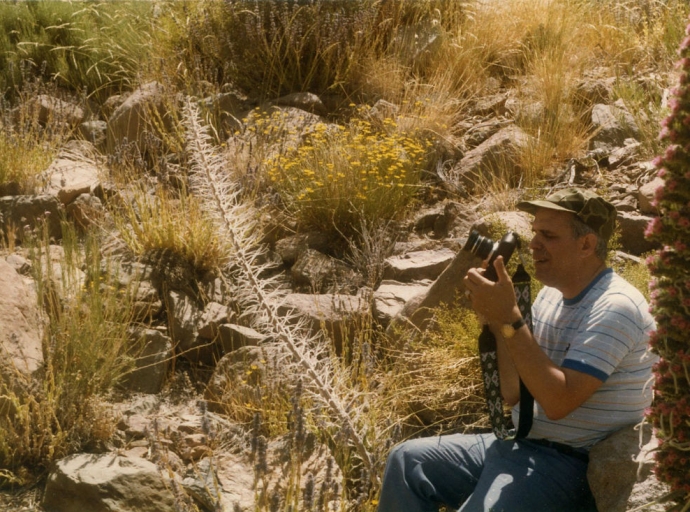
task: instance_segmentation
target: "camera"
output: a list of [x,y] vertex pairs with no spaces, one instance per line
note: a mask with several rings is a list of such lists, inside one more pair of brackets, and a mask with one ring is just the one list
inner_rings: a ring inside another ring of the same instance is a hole
[[507,264],[514,251],[520,248],[520,241],[518,235],[513,232],[508,232],[497,242],[487,237],[482,236],[478,232],[473,230],[468,237],[466,242],[462,249],[484,260],[488,259],[488,264],[484,276],[488,279],[494,281],[498,279],[493,265],[497,256],[503,256],[504,262]]

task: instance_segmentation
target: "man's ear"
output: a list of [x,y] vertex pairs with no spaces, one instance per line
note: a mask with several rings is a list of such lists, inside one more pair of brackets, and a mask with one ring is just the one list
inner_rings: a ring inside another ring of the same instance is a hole
[[583,254],[587,256],[596,252],[597,240],[597,236],[592,233],[588,233],[582,237],[580,246],[582,251],[586,254]]

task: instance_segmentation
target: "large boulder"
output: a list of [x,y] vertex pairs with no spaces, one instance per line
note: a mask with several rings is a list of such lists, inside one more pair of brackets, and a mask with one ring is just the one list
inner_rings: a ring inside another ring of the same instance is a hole
[[640,130],[634,118],[622,101],[618,100],[613,105],[597,104],[593,106],[591,117],[592,124],[596,132],[590,143],[594,149],[599,148],[610,149],[625,146],[625,140],[629,138],[640,139]]
[[2,359],[4,363],[19,371],[28,375],[39,369],[43,363],[42,341],[43,331],[40,312],[35,291],[15,269],[11,264],[7,263],[4,259],[0,259],[0,318],[0,343],[3,352]]
[[147,148],[145,132],[151,131],[153,126],[152,120],[161,121],[170,124],[166,103],[167,97],[165,87],[158,82],[153,81],[143,85],[136,90],[121,104],[114,110],[108,122],[107,145],[108,152],[112,153],[116,147],[125,142],[136,143],[143,153]]
[[651,473],[654,463],[652,454],[658,443],[656,438],[652,436],[650,425],[638,426],[632,425],[621,429],[595,445],[590,451],[590,459],[587,475],[590,487],[595,498],[598,510],[602,512],[621,512],[625,511],[633,489],[636,483],[644,481]]
[[471,191],[475,190],[478,185],[484,181],[491,181],[496,173],[501,169],[515,168],[515,177],[519,176],[518,161],[518,153],[529,144],[530,136],[519,128],[515,126],[509,126],[500,130],[465,155],[451,170],[449,174],[455,179],[459,181],[459,185]]
[[48,512],[72,512],[79,511],[102,512],[159,512],[165,510],[175,510],[178,504],[170,481],[162,476],[155,464],[142,458],[126,457],[112,453],[100,454],[88,454],[84,453],[69,456],[59,461],[48,479],[42,504]]

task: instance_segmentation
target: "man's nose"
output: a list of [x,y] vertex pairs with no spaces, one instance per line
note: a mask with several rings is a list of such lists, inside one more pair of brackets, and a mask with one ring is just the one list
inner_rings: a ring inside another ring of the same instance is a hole
[[538,236],[536,235],[532,237],[529,243],[529,248],[532,250],[536,249],[540,247],[541,247],[541,243],[538,240]]

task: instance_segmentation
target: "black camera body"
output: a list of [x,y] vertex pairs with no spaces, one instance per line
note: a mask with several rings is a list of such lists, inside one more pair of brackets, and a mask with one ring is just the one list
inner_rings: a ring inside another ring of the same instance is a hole
[[504,262],[507,264],[515,250],[520,248],[520,240],[518,236],[515,232],[508,232],[497,242],[487,237],[482,236],[478,232],[473,230],[468,237],[466,242],[462,249],[469,252],[483,260],[488,259],[488,265],[483,276],[488,279],[495,282],[498,278],[493,265],[495,260],[499,256],[503,256]]

